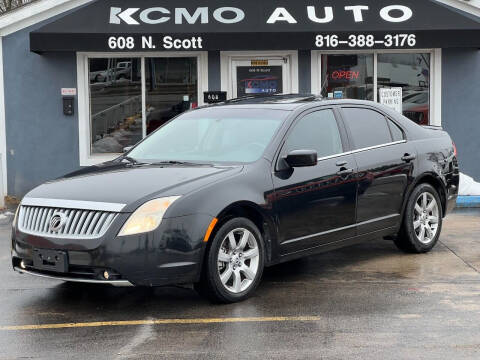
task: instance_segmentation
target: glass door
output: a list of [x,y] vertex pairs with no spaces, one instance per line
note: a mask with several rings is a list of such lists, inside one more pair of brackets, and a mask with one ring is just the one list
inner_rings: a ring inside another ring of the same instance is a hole
[[232,60],[232,75],[231,73],[232,84],[231,93],[233,98],[255,95],[282,94],[287,94],[291,92],[290,69],[290,63],[288,58],[271,57],[265,58],[257,58],[239,59]]

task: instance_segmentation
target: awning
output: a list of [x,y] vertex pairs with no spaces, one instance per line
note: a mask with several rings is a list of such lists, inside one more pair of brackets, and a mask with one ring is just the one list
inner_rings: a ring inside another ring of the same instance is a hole
[[480,47],[480,19],[474,16],[432,0],[282,0],[97,0],[70,13],[30,34],[30,47],[33,52],[62,51],[119,51],[123,52],[146,51],[212,50],[309,49],[338,50],[343,49],[377,49],[471,47]]

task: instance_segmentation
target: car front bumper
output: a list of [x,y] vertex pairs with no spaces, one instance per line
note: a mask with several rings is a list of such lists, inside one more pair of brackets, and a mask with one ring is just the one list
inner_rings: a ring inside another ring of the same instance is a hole
[[[84,283],[101,284],[105,284],[112,285],[116,287],[130,287],[134,285],[127,280],[102,280],[83,278],[77,278],[59,275],[51,274],[50,275],[44,272],[39,271],[22,269],[21,267],[14,266],[15,271],[21,274],[27,274],[39,277],[45,278],[62,281],[75,282]],[[62,272],[57,274],[63,274]]]
[[[105,235],[97,239],[68,239],[44,237],[23,233],[14,227],[12,234],[12,265],[15,271],[22,273],[60,280],[67,281],[109,284],[116,286],[160,286],[174,284],[182,284],[196,282],[200,277],[203,255],[206,247],[203,241],[204,236],[212,217],[208,215],[200,214],[164,219],[159,227],[154,232],[121,237],[116,236],[130,214],[122,213],[112,225]],[[68,260],[67,272],[59,272],[34,267],[33,258],[36,254],[35,250],[57,250],[63,252]],[[109,275],[107,280],[104,275],[106,270]]]

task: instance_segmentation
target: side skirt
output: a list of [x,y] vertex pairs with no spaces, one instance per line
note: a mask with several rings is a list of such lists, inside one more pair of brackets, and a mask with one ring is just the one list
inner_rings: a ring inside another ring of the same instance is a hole
[[382,239],[387,236],[391,236],[393,234],[398,230],[398,226],[391,227],[361,235],[322,245],[281,256],[276,262],[269,264],[269,266],[289,261],[308,256],[322,253],[353,245],[377,239]]

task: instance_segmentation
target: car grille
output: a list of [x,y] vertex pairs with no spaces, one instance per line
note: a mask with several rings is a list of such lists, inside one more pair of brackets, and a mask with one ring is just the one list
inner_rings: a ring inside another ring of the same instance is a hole
[[[18,227],[20,231],[30,234],[58,238],[98,238],[104,235],[119,213],[104,211],[55,208],[48,207],[26,206],[22,205],[19,212],[18,219]],[[56,231],[52,230],[50,225],[53,215],[60,215],[63,219],[63,225]]]

